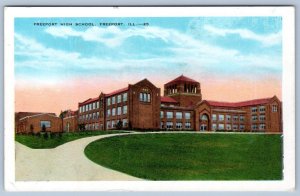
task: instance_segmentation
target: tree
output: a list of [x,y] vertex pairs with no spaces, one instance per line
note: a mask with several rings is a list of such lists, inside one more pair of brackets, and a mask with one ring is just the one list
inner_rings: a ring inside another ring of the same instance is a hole
[[123,122],[120,120],[119,120],[116,125],[116,129],[121,130],[123,127]]
[[61,118],[61,129],[62,131],[60,132],[63,132],[63,120],[68,112],[68,110],[64,110],[66,111],[61,111],[60,115],[59,116],[60,120]]

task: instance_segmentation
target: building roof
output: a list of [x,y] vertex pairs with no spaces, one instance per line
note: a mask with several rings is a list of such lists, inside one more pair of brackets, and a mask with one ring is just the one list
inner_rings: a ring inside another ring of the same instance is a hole
[[199,82],[196,81],[183,75],[182,75],[169,82],[164,85],[168,85],[173,83],[182,82],[199,83]]
[[267,104],[272,98],[264,98],[260,99],[257,99],[251,100],[240,102],[227,102],[211,101],[207,100],[208,104],[212,106],[223,107],[239,107],[255,105]]
[[54,114],[53,116],[53,113],[38,113],[40,114],[35,114],[30,116],[26,116],[22,118],[18,119],[21,120],[23,120],[29,118],[38,117],[36,116],[46,115],[51,116],[56,118],[60,118],[58,117]]
[[124,87],[126,88],[119,89],[107,94],[104,95],[107,97],[112,96],[126,91],[130,88],[128,87]]
[[178,103],[176,100],[170,97],[166,96],[161,96],[161,98],[160,98],[162,103]]
[[94,98],[90,98],[86,100],[83,102],[79,102],[79,105],[83,105],[91,103],[96,101],[100,98],[98,97]]

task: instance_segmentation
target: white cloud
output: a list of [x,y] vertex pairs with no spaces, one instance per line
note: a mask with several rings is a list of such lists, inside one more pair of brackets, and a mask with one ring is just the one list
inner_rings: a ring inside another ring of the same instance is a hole
[[257,34],[247,29],[231,29],[219,28],[209,25],[204,25],[204,29],[213,34],[220,36],[226,36],[229,34],[238,34],[241,38],[245,39],[254,40],[260,42],[266,47],[280,44],[282,35],[281,36],[281,31],[280,31],[276,33],[272,33],[267,35],[263,35]]

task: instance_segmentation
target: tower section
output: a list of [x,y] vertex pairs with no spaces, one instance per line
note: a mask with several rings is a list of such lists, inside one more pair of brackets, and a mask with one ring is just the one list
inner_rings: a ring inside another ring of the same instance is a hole
[[182,75],[169,82],[164,85],[164,96],[172,97],[174,99],[178,102],[180,106],[185,107],[192,107],[202,100],[201,90],[200,85],[200,83],[194,80],[183,75]]

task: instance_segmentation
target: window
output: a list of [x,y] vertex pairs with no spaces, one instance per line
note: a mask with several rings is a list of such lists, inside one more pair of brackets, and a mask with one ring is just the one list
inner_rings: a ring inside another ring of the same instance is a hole
[[260,115],[259,117],[259,121],[265,121],[265,115]]
[[127,114],[127,105],[126,105],[124,106],[123,107],[123,114]]
[[164,122],[159,123],[161,124],[161,129],[165,128],[164,127]]
[[42,129],[43,128],[43,124],[46,128],[50,128],[51,126],[51,122],[49,121],[40,121],[40,125]]
[[85,112],[85,106],[82,106],[82,111]]
[[112,128],[115,128],[116,126],[115,121],[110,122],[112,123]]
[[252,121],[257,121],[258,118],[257,115],[252,115]]
[[128,125],[128,119],[124,119],[122,120],[123,126],[123,127],[127,127]]
[[115,96],[113,96],[112,99],[112,104],[115,104]]
[[164,112],[162,111],[160,111],[160,118],[163,118],[164,116]]
[[79,107],[79,113],[83,112],[82,111],[82,107]]
[[240,125],[240,130],[245,130],[245,125]]
[[234,131],[238,130],[238,125],[233,125],[233,129]]
[[258,128],[259,127],[255,124],[251,125],[251,127],[252,130],[257,130]]
[[245,118],[242,114],[240,117],[240,121],[242,122],[246,119]]
[[278,109],[277,105],[272,105],[272,112],[277,112],[278,110]]
[[116,112],[116,108],[113,108],[112,111],[112,116],[115,116]]
[[185,119],[190,119],[191,117],[191,113],[187,112],[185,114]]
[[121,99],[122,97],[123,96],[119,95],[117,97],[117,103],[121,103]]
[[117,110],[117,115],[121,115],[121,107],[118,107]]
[[176,119],[182,119],[182,112],[176,112]]
[[109,108],[107,111],[107,117],[110,117],[111,113],[111,110]]
[[204,113],[201,117],[202,122],[203,121],[207,121],[208,119],[207,115],[205,114]]
[[96,113],[96,118],[99,119],[99,112]]
[[111,122],[109,121],[107,121],[107,129],[110,129],[111,127]]
[[238,116],[236,115],[233,116],[233,121],[238,121]]
[[220,115],[219,113],[219,121],[224,121],[224,115]]
[[140,96],[140,101],[143,102],[151,102],[151,97],[150,93],[142,93],[141,91]]
[[89,104],[89,110],[92,110],[92,104]]
[[182,123],[180,122],[176,122],[176,129],[182,129]]
[[216,114],[212,114],[212,120],[215,121],[217,120],[217,115]]
[[92,110],[93,109],[96,109],[96,103],[94,101],[93,106]]
[[111,103],[111,99],[109,98],[107,98],[107,105],[108,107]]
[[173,112],[167,112],[167,118],[169,119],[173,118]]
[[265,112],[265,106],[260,106],[259,108],[259,112]]
[[89,115],[87,113],[85,116],[86,121],[87,120],[88,120]]
[[192,128],[191,127],[191,123],[190,122],[186,122],[185,124],[185,128],[188,129]]
[[99,123],[95,123],[95,130],[99,130]]
[[217,124],[212,124],[212,130],[216,130],[217,128]]
[[88,105],[85,105],[85,111],[88,111]]
[[231,115],[226,115],[226,121],[230,121],[231,119]]
[[230,124],[226,124],[226,130],[231,130],[231,125]]
[[93,119],[96,119],[96,113],[93,113]]
[[252,114],[253,113],[257,112],[257,107],[252,107],[251,110]]
[[220,130],[224,130],[224,124],[218,124],[218,129]]
[[97,100],[96,105],[97,110],[99,107],[99,102]]
[[89,114],[89,120],[92,119],[92,114]]
[[259,126],[259,130],[265,130],[266,129],[266,125],[264,124],[260,124]]
[[167,129],[172,129],[173,127],[173,122],[167,122]]
[[127,93],[124,93],[123,96],[123,102],[126,102],[127,100]]

